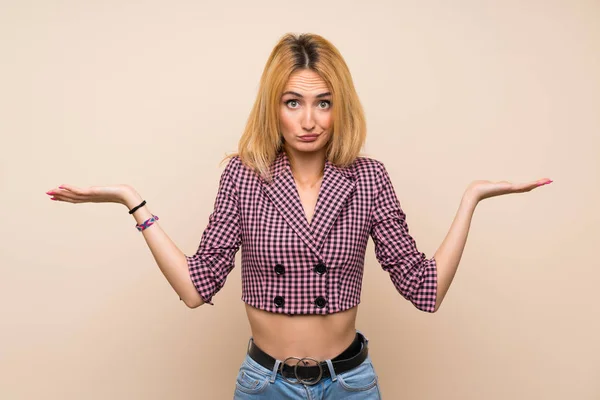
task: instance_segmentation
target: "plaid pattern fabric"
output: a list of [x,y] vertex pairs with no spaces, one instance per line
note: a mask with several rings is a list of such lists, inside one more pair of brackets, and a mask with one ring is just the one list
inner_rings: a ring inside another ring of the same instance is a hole
[[242,300],[250,305],[270,312],[292,314],[330,314],[353,307],[360,302],[365,253],[369,235],[374,240],[376,257],[400,294],[422,311],[434,312],[437,287],[437,266],[434,258],[428,259],[417,249],[415,241],[409,234],[406,220],[385,167],[381,162],[365,157],[358,157],[351,167],[341,168],[326,161],[323,178],[313,218],[309,224],[305,215],[286,154],[281,151],[272,166],[273,182],[268,183],[243,164],[237,156],[231,159],[222,174],[214,207],[195,255],[186,256],[192,282],[206,303],[212,304],[212,298],[223,286],[234,265],[235,255],[241,245]]

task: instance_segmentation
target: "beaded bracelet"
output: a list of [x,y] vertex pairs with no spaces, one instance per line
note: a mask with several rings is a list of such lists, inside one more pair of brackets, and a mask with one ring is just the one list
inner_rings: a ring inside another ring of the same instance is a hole
[[150,226],[153,225],[154,222],[159,220],[159,217],[154,215],[151,215],[153,216],[140,224],[136,224],[136,227],[140,232],[146,229]]

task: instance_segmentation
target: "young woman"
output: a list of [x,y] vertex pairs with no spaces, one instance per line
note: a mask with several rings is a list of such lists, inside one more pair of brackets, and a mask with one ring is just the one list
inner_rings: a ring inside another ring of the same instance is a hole
[[114,202],[124,204],[135,219],[161,271],[186,305],[192,308],[208,303],[221,288],[233,267],[236,253],[242,247],[242,299],[245,303],[252,334],[245,359],[239,371],[234,397],[238,399],[381,399],[377,377],[368,352],[368,340],[355,326],[361,288],[365,252],[369,236],[374,240],[376,257],[401,295],[425,313],[437,311],[454,277],[465,245],[472,215],[478,202],[488,197],[528,191],[553,181],[543,179],[522,185],[506,182],[474,181],[466,188],[456,216],[445,239],[431,259],[418,251],[384,165],[379,161],[359,155],[366,136],[365,118],[348,67],[337,49],[321,36],[310,34],[296,35],[286,34],[275,46],[264,68],[257,98],[240,141],[238,153],[231,156],[222,174],[214,206],[196,254],[187,256],[169,239],[140,195],[129,185],[79,187],[63,185],[48,192],[52,199],[71,203],[94,202]]

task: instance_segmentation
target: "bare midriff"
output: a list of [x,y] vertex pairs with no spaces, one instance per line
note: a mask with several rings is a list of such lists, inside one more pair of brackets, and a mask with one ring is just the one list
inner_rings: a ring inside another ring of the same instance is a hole
[[[356,333],[355,324],[358,306],[336,313],[325,315],[293,315],[273,313],[258,309],[246,304],[246,310],[254,343],[261,349],[276,359],[283,360],[289,357],[310,357],[319,361],[333,358],[345,350],[354,340]],[[287,364],[295,364],[297,360],[288,360]]]

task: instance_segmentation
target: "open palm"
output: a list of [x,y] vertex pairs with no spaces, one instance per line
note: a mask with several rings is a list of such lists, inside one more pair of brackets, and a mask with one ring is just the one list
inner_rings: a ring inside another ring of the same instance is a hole
[[479,200],[496,196],[514,193],[521,193],[528,192],[536,188],[554,182],[546,177],[535,181],[524,183],[512,183],[508,181],[500,181],[496,182],[484,180],[477,180],[472,182],[469,186],[467,190],[475,196]]
[[124,184],[120,184],[104,186],[94,186],[82,188],[71,185],[64,184],[47,192],[46,194],[50,195],[52,200],[62,201],[72,203],[84,203],[88,202],[99,203],[104,202],[123,203],[126,193],[131,190],[131,186]]

